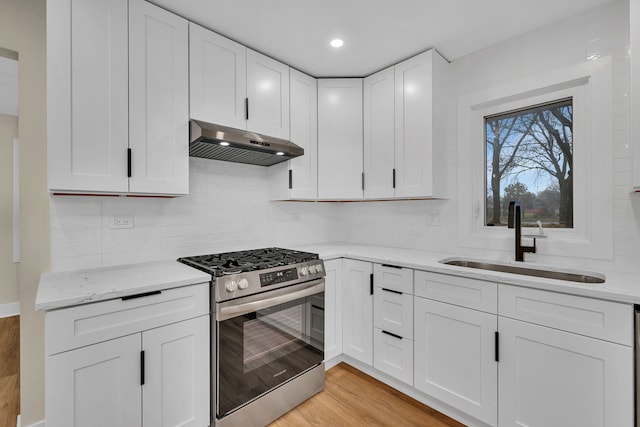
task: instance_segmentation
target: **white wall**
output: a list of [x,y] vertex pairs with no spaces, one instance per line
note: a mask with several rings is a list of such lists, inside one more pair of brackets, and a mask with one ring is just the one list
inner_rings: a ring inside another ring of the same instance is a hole
[[[585,62],[594,55],[603,56],[611,55],[613,62],[613,163],[614,167],[613,188],[614,259],[609,261],[594,259],[546,256],[540,251],[535,255],[526,254],[527,259],[563,265],[596,268],[611,268],[633,272],[640,271],[638,256],[640,252],[640,194],[631,195],[631,167],[629,97],[629,31],[628,1],[618,0],[601,6],[582,14],[542,29],[496,45],[453,62],[451,68],[455,86],[455,99],[542,72]],[[514,250],[497,252],[465,248],[458,245],[458,180],[465,182],[469,180],[468,170],[458,170],[457,156],[449,156],[446,160],[448,170],[455,171],[447,183],[447,201],[397,202],[346,204],[340,208],[343,239],[351,242],[413,248],[461,254],[512,259]],[[470,141],[446,141],[453,147]],[[455,118],[452,118],[451,128],[456,128]],[[598,170],[590,171],[597,176]]]
[[[174,199],[123,199],[80,197],[52,198],[51,206],[52,268],[56,270],[107,265],[156,259],[170,259],[186,255],[276,245],[282,246],[328,241],[337,241],[403,247],[512,260],[512,251],[480,251],[459,246],[458,229],[458,183],[469,179],[468,171],[458,169],[458,142],[454,136],[447,144],[447,200],[332,204],[270,202],[267,195],[267,173],[265,168],[197,159],[191,159],[191,196]],[[631,158],[629,130],[629,72],[628,1],[618,0],[545,28],[502,43],[455,61],[451,66],[455,89],[454,99],[541,72],[585,62],[592,55],[613,56],[613,130],[614,184],[613,188],[614,260],[546,256],[541,249],[537,255],[527,255],[528,259],[562,265],[596,268],[612,268],[634,272],[640,271],[637,255],[640,251],[640,195],[631,195]],[[107,228],[108,217],[117,214],[134,214],[136,227],[131,230],[111,230]],[[456,120],[453,116],[450,125],[452,136],[456,131]]]
[[[190,158],[190,192],[188,196],[170,199],[150,198],[124,198],[71,196],[51,198],[51,223],[52,271],[123,264],[154,260],[174,259],[183,256],[271,246],[287,246],[321,242],[341,238],[334,231],[336,206],[331,204],[284,202],[271,202],[268,196],[268,168],[204,159]],[[109,229],[109,217],[116,215],[134,215],[134,229]]]

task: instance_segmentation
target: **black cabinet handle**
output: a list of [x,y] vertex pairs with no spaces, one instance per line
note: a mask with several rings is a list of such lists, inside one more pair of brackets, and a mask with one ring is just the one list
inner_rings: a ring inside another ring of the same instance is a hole
[[249,97],[245,98],[245,120],[249,120],[249,102],[248,98]]
[[293,173],[292,169],[289,169],[289,189],[292,189],[293,187],[293,182],[292,177],[293,179]]
[[133,149],[129,148],[127,150],[127,177],[132,177],[132,150]]
[[121,298],[122,301],[145,297],[155,295],[159,295],[163,291],[152,291],[150,292],[142,293],[138,294],[130,295],[122,297]]
[[365,176],[364,172],[361,174],[362,178],[362,189],[364,192],[365,186]]
[[382,290],[388,292],[401,295],[403,294],[402,292],[398,291],[385,288],[382,288]]
[[145,351],[141,351],[140,354],[140,385],[144,385],[145,383]]
[[403,339],[403,337],[399,335],[383,330],[380,331],[385,334],[401,340]]
[[394,265],[386,264],[381,264],[382,267],[384,267],[397,269],[401,269],[404,267]]
[[495,361],[498,362],[499,362],[499,333],[500,332],[496,331],[494,336],[495,344]]
[[312,304],[311,307],[316,309],[319,310],[324,311],[324,308],[319,306],[315,305]]
[[394,167],[393,172],[393,179],[392,177],[393,183],[393,187],[395,190],[396,186],[396,170]]
[[370,295],[373,295],[374,291],[374,275],[372,272],[370,275]]

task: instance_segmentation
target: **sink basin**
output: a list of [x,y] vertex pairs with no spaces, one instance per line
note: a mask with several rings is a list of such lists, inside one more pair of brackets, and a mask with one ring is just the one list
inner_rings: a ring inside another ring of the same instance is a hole
[[565,271],[553,269],[546,269],[534,267],[494,263],[484,261],[455,258],[441,260],[440,262],[447,265],[486,270],[545,278],[569,281],[582,283],[597,284],[605,282],[605,276],[601,274],[589,272],[569,271]]

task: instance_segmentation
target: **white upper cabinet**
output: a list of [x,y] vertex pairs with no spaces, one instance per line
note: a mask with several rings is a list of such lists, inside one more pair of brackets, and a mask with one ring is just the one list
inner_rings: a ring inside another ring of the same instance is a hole
[[317,80],[311,77],[292,69],[290,76],[290,139],[304,149],[304,155],[290,160],[289,165],[289,199],[317,199],[318,171],[318,141],[317,110]]
[[395,87],[394,68],[391,67],[370,76],[364,79],[364,180],[364,199],[389,198],[394,197],[395,170],[394,128],[395,124],[394,107],[394,91]]
[[349,79],[318,79],[318,199],[341,200],[361,199],[363,195],[362,183],[363,163],[362,92],[362,79],[353,78]]
[[188,193],[188,34],[185,20],[141,0],[48,0],[47,8],[48,92],[48,187],[52,193],[125,193],[178,195]]
[[446,115],[448,110],[449,97],[446,68],[449,64],[437,52],[431,50],[403,62],[395,66],[395,158],[396,178],[395,197],[434,197],[441,196],[441,181],[446,171],[439,168],[445,163],[441,159],[446,153]]
[[127,192],[128,105],[127,0],[47,0],[47,76],[48,186],[51,191]]
[[188,146],[188,21],[142,0],[130,0],[129,35],[129,77],[130,81],[129,98],[129,145],[132,151],[130,193],[159,193],[188,194],[189,175]]
[[240,129],[247,130],[285,139],[289,139],[289,67],[283,64],[211,31],[191,23],[189,27],[190,37],[189,45],[190,53],[190,100],[191,118]]
[[190,114],[191,118],[210,122],[240,129],[246,129],[245,103],[246,93],[246,47],[190,22],[189,26],[190,94]]
[[266,56],[251,50],[247,48],[247,95],[248,99],[247,106],[247,129],[253,131],[289,140],[289,67]]

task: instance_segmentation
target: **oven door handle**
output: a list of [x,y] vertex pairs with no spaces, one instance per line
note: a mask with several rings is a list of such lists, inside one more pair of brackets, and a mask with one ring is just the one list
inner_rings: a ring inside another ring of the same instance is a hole
[[325,283],[323,279],[321,282],[301,290],[265,299],[222,307],[219,310],[218,321],[226,320],[235,317],[261,310],[277,305],[289,302],[297,299],[302,298],[323,292],[325,288]]

